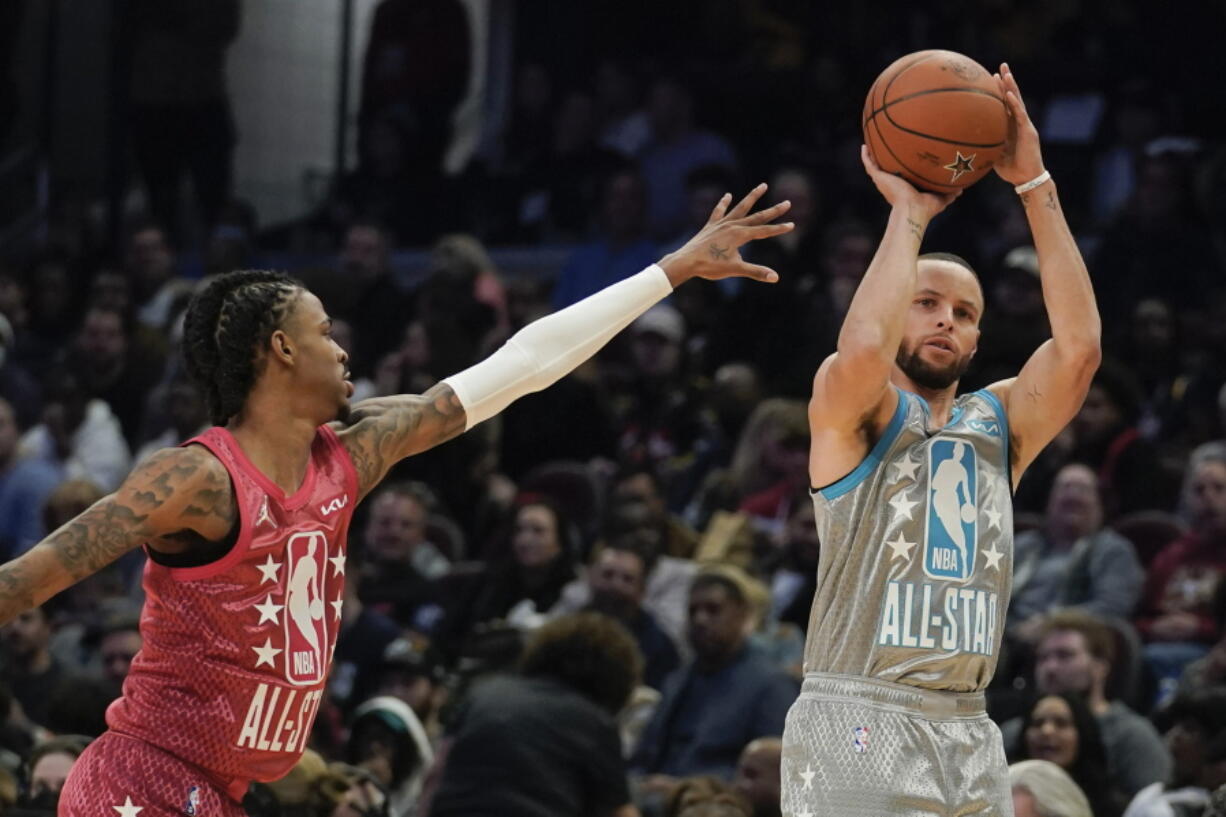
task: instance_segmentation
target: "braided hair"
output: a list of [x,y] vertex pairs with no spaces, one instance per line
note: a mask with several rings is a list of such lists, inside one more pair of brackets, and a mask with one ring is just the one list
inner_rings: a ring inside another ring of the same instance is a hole
[[212,424],[222,425],[239,413],[263,366],[264,357],[258,351],[282,324],[303,288],[299,282],[282,272],[259,270],[240,270],[217,276],[192,298],[185,313],[182,348],[188,373],[204,392]]

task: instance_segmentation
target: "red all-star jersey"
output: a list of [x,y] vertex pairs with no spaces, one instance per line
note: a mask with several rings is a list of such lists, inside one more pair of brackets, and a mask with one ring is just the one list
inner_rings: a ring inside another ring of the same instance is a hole
[[143,644],[123,685],[123,695],[106,712],[111,730],[144,740],[206,771],[235,799],[240,801],[251,780],[270,781],[285,776],[303,752],[322,696],[339,628],[343,590],[347,532],[357,498],[357,477],[350,458],[332,429],[320,427],[314,440],[306,476],[299,490],[289,497],[251,464],[229,432],[218,426],[184,444],[202,444],[225,465],[233,484],[240,516],[239,535],[228,555],[202,567],[172,568],[147,561],[143,581],[146,598],[140,624]]

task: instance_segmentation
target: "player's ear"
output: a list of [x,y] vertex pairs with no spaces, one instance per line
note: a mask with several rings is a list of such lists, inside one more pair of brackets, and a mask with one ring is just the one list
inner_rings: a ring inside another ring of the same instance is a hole
[[292,340],[284,330],[278,329],[273,331],[269,341],[269,348],[268,350],[270,354],[286,363],[292,363],[295,355],[295,348]]

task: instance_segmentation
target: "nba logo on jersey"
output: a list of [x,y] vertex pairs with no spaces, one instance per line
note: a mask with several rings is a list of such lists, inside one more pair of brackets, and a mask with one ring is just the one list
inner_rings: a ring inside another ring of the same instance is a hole
[[868,750],[869,732],[869,727],[865,726],[862,726],[853,728],[853,748],[856,753],[864,753]]
[[932,441],[928,459],[928,505],[925,522],[924,572],[931,578],[965,580],[970,577],[976,559],[978,507],[976,449],[966,441],[937,438]]
[[190,817],[196,817],[199,811],[200,797],[200,790],[198,786],[191,786],[188,791],[186,802],[184,808],[184,813]]
[[294,534],[288,541],[286,550],[289,573],[284,620],[286,643],[285,655],[287,680],[296,685],[310,685],[322,680],[325,669],[325,654],[327,635],[325,620],[324,581],[328,541],[320,530]]

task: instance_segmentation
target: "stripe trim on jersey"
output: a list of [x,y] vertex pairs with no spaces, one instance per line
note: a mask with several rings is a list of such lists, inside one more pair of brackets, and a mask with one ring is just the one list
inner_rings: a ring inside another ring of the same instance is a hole
[[898,401],[895,412],[880,438],[864,460],[852,471],[834,483],[818,490],[826,500],[833,500],[853,490],[877,468],[886,453],[901,431],[907,411],[907,393],[895,386],[898,397]]
[[1008,416],[998,396],[985,387],[974,393],[982,396],[993,408],[1002,426],[1005,461],[1005,472],[1012,490],[1011,439]]

